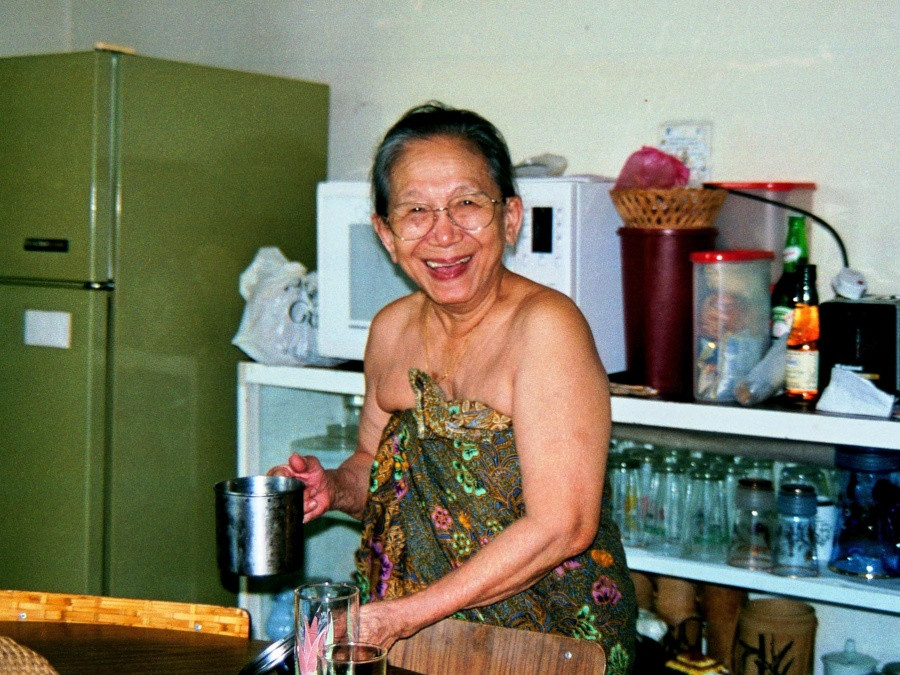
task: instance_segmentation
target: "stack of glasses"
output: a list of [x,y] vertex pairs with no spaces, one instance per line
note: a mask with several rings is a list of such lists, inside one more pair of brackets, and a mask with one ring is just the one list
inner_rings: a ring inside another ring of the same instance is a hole
[[658,554],[765,570],[789,576],[807,576],[818,574],[818,560],[824,566],[828,562],[834,522],[833,473],[825,468],[760,459],[613,440],[608,461],[608,477],[611,489],[613,515],[626,546],[643,547]]

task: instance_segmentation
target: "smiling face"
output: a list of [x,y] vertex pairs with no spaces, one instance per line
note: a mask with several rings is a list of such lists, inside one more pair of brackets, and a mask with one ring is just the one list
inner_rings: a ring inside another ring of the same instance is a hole
[[[423,238],[413,241],[401,241],[392,234],[387,224],[376,214],[372,220],[378,234],[394,262],[400,265],[409,277],[437,304],[473,307],[497,290],[502,273],[502,256],[505,245],[514,243],[521,225],[522,207],[519,197],[511,197],[497,205],[492,224],[477,232],[468,232],[457,227],[449,220],[446,211],[439,212],[434,226]],[[414,202],[437,208],[445,207],[453,198],[480,191],[495,199],[502,200],[500,191],[491,176],[487,162],[474,145],[459,137],[442,135],[409,141],[391,168],[390,181],[389,208],[401,203]]]

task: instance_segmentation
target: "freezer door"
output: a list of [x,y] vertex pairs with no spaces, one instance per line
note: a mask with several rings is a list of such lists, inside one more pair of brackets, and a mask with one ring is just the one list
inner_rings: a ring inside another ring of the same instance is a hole
[[104,431],[104,393],[108,300],[108,292],[34,286],[0,285],[0,445],[0,588],[87,593],[102,592],[103,519],[105,470]]
[[107,52],[0,58],[0,277],[70,281],[104,281],[111,278],[111,238],[116,165],[114,123],[114,56]]

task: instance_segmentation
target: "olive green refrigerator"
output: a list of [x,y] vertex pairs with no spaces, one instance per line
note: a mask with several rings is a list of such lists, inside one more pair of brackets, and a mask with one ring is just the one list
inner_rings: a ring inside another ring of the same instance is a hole
[[226,604],[234,600],[235,580],[220,578],[216,565],[213,484],[234,476],[236,463],[236,365],[242,355],[231,343],[244,307],[237,280],[261,246],[278,246],[287,257],[315,268],[315,185],[325,178],[329,93],[325,85],[99,50],[0,59],[0,588],[33,589]]

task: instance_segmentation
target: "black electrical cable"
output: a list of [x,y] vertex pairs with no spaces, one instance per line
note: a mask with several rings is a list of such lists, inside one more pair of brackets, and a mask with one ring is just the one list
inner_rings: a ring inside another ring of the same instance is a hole
[[849,261],[846,249],[840,236],[834,228],[820,217],[811,212],[793,205],[739,190],[730,188],[723,188],[713,185],[704,185],[709,189],[723,189],[732,194],[777,206],[800,214],[809,217],[829,232],[834,239],[839,249],[844,267],[849,268]]

